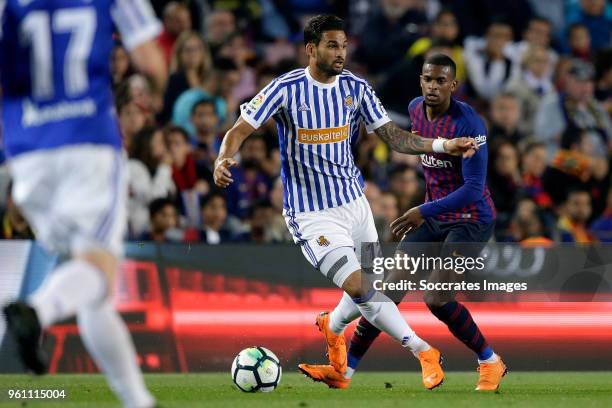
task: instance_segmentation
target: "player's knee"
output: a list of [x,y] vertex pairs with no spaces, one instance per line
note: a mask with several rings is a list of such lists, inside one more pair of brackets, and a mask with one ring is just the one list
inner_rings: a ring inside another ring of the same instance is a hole
[[319,265],[318,269],[338,287],[344,289],[351,297],[353,292],[358,292],[361,281],[360,276],[361,266],[352,247],[340,247],[334,249],[327,253]]
[[75,258],[83,260],[91,264],[99,270],[104,273],[109,283],[112,283],[119,267],[119,262],[116,256],[106,250],[98,249],[81,252],[74,255]]

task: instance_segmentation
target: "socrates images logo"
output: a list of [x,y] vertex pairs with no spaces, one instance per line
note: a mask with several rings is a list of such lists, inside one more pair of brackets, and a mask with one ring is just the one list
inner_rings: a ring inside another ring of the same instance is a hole
[[319,246],[323,246],[325,247],[330,245],[330,241],[325,237],[324,236],[320,236],[316,241]]

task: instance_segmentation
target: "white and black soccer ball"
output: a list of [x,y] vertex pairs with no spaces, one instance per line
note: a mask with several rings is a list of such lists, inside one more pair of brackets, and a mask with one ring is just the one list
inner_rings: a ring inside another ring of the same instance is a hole
[[277,387],[281,380],[282,370],[279,360],[276,355],[266,348],[253,346],[242,350],[235,358],[232,364],[231,373],[233,381],[239,389],[245,392],[255,392],[259,391],[266,392],[271,392]]

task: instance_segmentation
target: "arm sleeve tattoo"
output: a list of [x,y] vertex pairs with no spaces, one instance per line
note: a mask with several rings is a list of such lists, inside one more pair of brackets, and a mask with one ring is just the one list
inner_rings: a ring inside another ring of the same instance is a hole
[[389,122],[373,131],[394,150],[402,153],[413,154],[418,154],[432,151],[431,150],[431,141],[399,128],[394,122]]

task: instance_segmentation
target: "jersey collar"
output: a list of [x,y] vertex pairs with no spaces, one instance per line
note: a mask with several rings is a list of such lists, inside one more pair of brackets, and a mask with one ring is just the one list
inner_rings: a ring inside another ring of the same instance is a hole
[[333,88],[338,82],[339,75],[336,75],[333,82],[328,84],[319,82],[311,76],[309,69],[309,67],[305,67],[305,74],[309,81],[313,83],[317,86],[321,88]]

